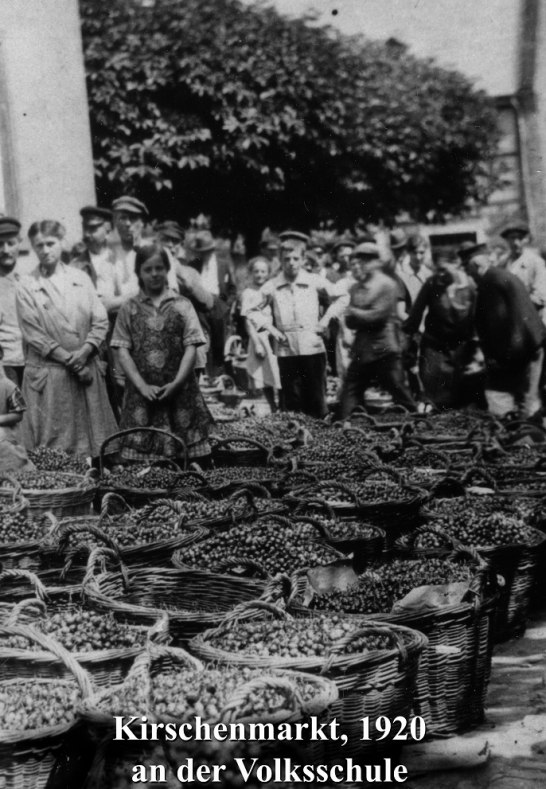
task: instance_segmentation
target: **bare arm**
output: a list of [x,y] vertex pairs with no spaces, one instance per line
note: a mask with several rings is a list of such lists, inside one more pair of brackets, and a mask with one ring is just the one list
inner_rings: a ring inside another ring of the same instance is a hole
[[129,349],[120,346],[117,350],[117,358],[127,378],[146,400],[153,401],[158,399],[157,395],[161,387],[148,385],[141,376],[131,355]]
[[23,414],[20,412],[12,412],[0,416],[0,426],[10,427],[15,425],[22,421]]
[[161,388],[158,394],[158,400],[163,401],[168,399],[179,391],[193,371],[195,365],[196,353],[196,345],[187,345],[184,350],[178,371],[174,380]]

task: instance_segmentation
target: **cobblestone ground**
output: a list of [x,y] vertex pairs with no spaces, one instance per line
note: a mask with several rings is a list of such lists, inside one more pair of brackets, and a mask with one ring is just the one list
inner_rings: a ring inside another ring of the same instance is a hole
[[[491,758],[481,767],[432,772],[409,780],[404,786],[413,789],[477,789],[533,789],[546,786],[546,604],[542,609],[533,613],[524,637],[495,647],[492,672],[488,695],[485,723],[477,730],[457,740],[460,745],[477,753],[488,743]],[[451,740],[445,740],[445,748],[449,749]],[[523,659],[528,659],[521,665],[516,664]]]

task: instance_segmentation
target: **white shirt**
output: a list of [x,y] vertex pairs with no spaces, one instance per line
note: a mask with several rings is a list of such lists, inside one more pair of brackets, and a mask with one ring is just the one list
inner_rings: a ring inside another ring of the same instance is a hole
[[206,263],[204,263],[201,272],[201,278],[203,287],[212,294],[218,296],[220,291],[219,289],[218,272],[218,264],[215,252],[213,252]]

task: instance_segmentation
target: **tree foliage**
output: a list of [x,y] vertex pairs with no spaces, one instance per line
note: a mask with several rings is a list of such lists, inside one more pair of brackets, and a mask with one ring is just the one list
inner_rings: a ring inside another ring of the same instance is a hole
[[151,8],[134,0],[80,0],[98,190],[104,201],[126,190],[155,201],[160,215],[184,218],[204,210],[231,226],[246,229],[255,223],[309,225],[328,215],[345,219],[391,217],[403,209],[420,219],[429,212],[446,213],[460,211],[469,200],[483,201],[488,191],[487,161],[495,146],[496,122],[492,103],[461,75],[412,56],[400,45],[350,38],[304,20],[288,20],[267,6],[244,7],[236,0],[157,0]]

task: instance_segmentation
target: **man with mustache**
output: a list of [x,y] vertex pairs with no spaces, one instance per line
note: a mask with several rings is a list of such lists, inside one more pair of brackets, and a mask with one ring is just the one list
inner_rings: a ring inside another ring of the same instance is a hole
[[16,269],[21,243],[20,231],[22,226],[17,219],[3,215],[0,219],[0,346],[4,351],[3,365],[6,376],[21,388],[24,369],[24,359],[22,337],[16,312],[16,290],[19,277]]

